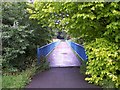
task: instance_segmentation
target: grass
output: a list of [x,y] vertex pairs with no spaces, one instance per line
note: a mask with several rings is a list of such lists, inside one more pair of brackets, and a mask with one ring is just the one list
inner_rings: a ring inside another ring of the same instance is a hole
[[2,89],[2,75],[0,75],[0,90]]
[[36,65],[36,63],[31,66],[31,68],[27,68],[25,71],[19,72],[13,75],[9,74],[3,74],[2,79],[2,88],[13,88],[11,89],[15,88],[19,88],[17,89],[21,88],[25,88],[26,85],[29,84],[29,83],[31,80],[33,76],[34,75],[39,72],[42,72],[49,69],[49,63],[45,61],[47,61],[45,57],[41,58],[42,60],[41,59],[41,64],[40,65]]
[[31,76],[33,76],[35,74],[36,68],[31,68],[29,69],[28,69],[24,71],[19,74],[13,75],[3,75],[2,80],[2,88],[23,88],[27,85],[26,84],[30,82],[31,78]]

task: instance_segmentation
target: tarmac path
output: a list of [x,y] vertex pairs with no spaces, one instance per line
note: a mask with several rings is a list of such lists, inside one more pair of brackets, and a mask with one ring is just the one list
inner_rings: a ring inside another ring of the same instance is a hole
[[84,75],[80,74],[80,72],[79,68],[75,67],[71,68],[51,68],[50,70],[42,72],[39,73],[34,76],[31,83],[29,85],[28,84],[26,88],[98,88],[100,87],[90,84],[89,84],[83,79],[85,78]]
[[51,66],[50,70],[49,70],[42,72],[39,73],[34,76],[32,80],[29,84],[29,85],[26,86],[26,88],[98,88],[100,87],[90,84],[89,84],[84,80],[85,76],[81,74],[80,73],[80,69],[77,67],[81,65],[81,64],[77,57],[76,56],[73,52],[71,48],[66,42],[62,41],[51,53],[47,58],[50,63],[50,68]]

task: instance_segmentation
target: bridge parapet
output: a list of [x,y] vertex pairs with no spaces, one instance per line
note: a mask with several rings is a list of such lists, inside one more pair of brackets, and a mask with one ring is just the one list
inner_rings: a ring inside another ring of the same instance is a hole
[[43,46],[39,48],[37,48],[37,54],[38,64],[40,64],[40,59],[42,56],[46,56],[50,53],[52,53],[50,52],[54,50],[53,49],[61,42],[59,41],[55,42],[53,42],[44,46]]
[[78,44],[71,41],[66,40],[66,41],[69,45],[71,48],[72,46],[72,48],[76,53],[83,61],[87,61],[88,57],[87,58],[86,52],[83,46]]

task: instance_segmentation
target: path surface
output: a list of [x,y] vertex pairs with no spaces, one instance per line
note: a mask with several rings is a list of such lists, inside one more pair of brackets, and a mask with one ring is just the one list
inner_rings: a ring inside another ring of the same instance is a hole
[[53,50],[51,54],[47,57],[49,62],[50,62],[50,67],[63,67],[76,66],[80,66],[80,60],[78,60],[78,59],[74,53],[73,52],[71,48],[65,41],[61,41],[59,45]]
[[[84,76],[81,74],[80,73],[80,69],[77,67],[76,66],[80,66],[80,62],[79,61],[75,55],[72,50],[66,42],[61,42],[52,52],[48,57],[47,56],[49,63],[50,61],[50,65],[52,68],[50,70],[39,73],[35,75],[29,85],[26,86],[26,88],[98,88],[97,86],[90,84],[89,84],[84,80]],[[75,67],[71,67],[71,66],[75,66]],[[55,68],[56,67],[58,68]],[[60,68],[61,67],[63,68]]]
[[46,71],[45,71],[41,73],[36,74],[33,78],[32,81],[26,88],[98,88],[100,87],[90,84],[89,84],[84,80],[84,76],[81,74],[80,73],[79,68],[75,68],[76,67],[72,68],[51,68],[50,70]]

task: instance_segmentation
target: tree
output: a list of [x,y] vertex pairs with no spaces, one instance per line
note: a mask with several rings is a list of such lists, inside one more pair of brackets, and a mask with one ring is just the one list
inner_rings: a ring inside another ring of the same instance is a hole
[[24,2],[12,2],[14,3],[8,2],[3,2],[2,5],[2,28],[3,32],[2,36],[3,50],[2,49],[3,55],[3,68],[11,71],[12,70],[16,70],[16,69],[20,70],[20,71],[25,69],[31,65],[34,61],[34,58],[36,58],[36,53],[37,47],[39,47],[48,43],[49,43],[52,36],[51,33],[52,32],[49,28],[45,27],[42,27],[42,25],[37,23],[37,20],[30,20],[29,17],[30,15],[26,9],[30,7]]
[[[45,26],[48,26],[53,29],[54,28],[59,28],[59,31],[63,29],[62,25],[64,25],[64,29],[74,38],[78,38],[76,39],[82,38],[84,41],[85,48],[87,49],[88,59],[88,61],[86,69],[86,75],[91,76],[86,78],[90,83],[94,83],[98,85],[103,85],[108,84],[106,85],[111,85],[111,87],[117,87],[120,85],[119,81],[120,75],[118,72],[120,71],[119,69],[119,65],[120,57],[119,59],[120,33],[120,2],[63,2],[59,3],[55,2],[39,2],[36,0],[33,5],[34,10],[29,9],[29,11],[32,15],[31,14],[30,18],[39,20],[38,21],[38,22]],[[80,43],[80,40],[76,42]],[[106,78],[108,82],[105,81]]]

